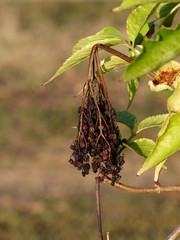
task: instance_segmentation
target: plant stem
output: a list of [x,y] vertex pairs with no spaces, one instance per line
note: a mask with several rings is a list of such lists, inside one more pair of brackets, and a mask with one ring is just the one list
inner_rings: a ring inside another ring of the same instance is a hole
[[96,204],[97,212],[98,226],[99,236],[99,240],[103,240],[102,225],[101,216],[101,212],[100,197],[100,178],[98,177],[95,178],[96,194]]
[[104,93],[105,96],[108,101],[108,105],[109,103],[109,99],[107,90],[104,80],[100,64],[100,59],[99,58],[98,51],[96,51],[95,54],[97,68],[100,81],[102,85]]
[[[117,183],[117,181],[114,185],[114,187],[118,188],[119,189],[127,192],[136,193],[148,193],[148,194],[166,192],[180,192],[180,186],[157,186],[150,188],[149,187],[147,188],[134,187],[125,185],[121,183]],[[111,185],[112,180],[110,178],[106,177],[104,177],[104,181],[103,182],[107,184]]]
[[173,240],[177,239],[180,235],[180,225],[165,239],[168,240]]
[[[133,59],[118,51],[105,45],[101,44],[95,44],[97,45],[93,45],[104,50],[124,60],[129,63],[130,63],[134,60]],[[152,78],[154,79],[156,77],[156,73],[154,72],[150,72],[148,75]]]
[[129,63],[130,63],[134,60],[133,59],[118,51],[105,45],[101,44],[97,44],[98,48],[100,48],[118,57],[124,60]]

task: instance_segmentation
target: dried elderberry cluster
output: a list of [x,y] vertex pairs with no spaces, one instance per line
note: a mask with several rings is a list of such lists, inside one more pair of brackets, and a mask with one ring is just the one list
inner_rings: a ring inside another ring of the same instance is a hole
[[104,176],[110,176],[112,180],[112,186],[118,180],[120,179],[120,171],[124,162],[124,156],[120,153],[120,149],[121,141],[119,137],[119,130],[116,121],[116,114],[105,94],[104,86],[95,79],[92,83],[87,81],[83,97],[83,101],[82,105],[78,110],[79,118],[78,131],[78,135],[76,139],[70,148],[74,151],[69,161],[72,164],[79,170],[81,170],[83,176],[86,176],[88,174],[91,167],[94,173],[98,172]]

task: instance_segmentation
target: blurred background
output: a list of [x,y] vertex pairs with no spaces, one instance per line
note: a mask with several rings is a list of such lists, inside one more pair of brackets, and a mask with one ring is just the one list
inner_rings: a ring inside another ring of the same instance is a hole
[[[98,239],[95,199],[95,186],[94,175],[91,174],[85,178],[68,162],[71,154],[69,147],[76,136],[77,116],[77,109],[81,101],[81,96],[73,98],[81,89],[87,78],[87,60],[70,70],[48,85],[42,86],[55,72],[58,68],[71,54],[72,47],[79,39],[95,33],[107,26],[117,27],[126,38],[125,22],[129,12],[125,11],[118,14],[112,13],[111,9],[118,5],[118,1],[109,1],[60,2],[56,1],[48,2],[28,1],[10,2],[0,2],[0,240],[63,240],[94,240]],[[180,222],[180,194],[142,195],[123,192],[103,183],[101,187],[103,230],[104,234],[109,231],[111,240],[136,239],[140,240],[147,239],[164,239]],[[147,86],[147,78],[141,84],[134,102],[129,111],[137,115],[137,122],[150,115],[166,112],[166,101],[169,93],[156,94],[150,92]],[[122,173],[122,183],[138,186],[153,186],[153,170],[144,174],[139,178],[135,176],[144,160],[126,150],[124,169]],[[122,72],[115,72],[106,75],[106,80],[112,104],[118,112],[126,109],[128,97],[125,84],[120,83]],[[179,183],[180,166],[177,154],[167,162],[168,171],[163,171],[161,177],[161,183],[171,185]],[[156,140],[157,130],[145,132],[150,137]],[[124,133],[128,135],[128,130],[120,126]],[[120,51],[125,49],[118,47]]]

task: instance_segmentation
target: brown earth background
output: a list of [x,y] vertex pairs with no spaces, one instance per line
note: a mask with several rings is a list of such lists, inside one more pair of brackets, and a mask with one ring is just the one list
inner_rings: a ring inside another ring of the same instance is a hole
[[[85,2],[21,2],[1,2],[0,7],[0,240],[94,240],[98,238],[95,202],[94,175],[83,178],[79,172],[68,163],[71,153],[69,147],[76,135],[76,129],[72,128],[77,125],[77,109],[80,104],[81,97],[73,98],[81,89],[87,78],[87,60],[65,73],[53,82],[43,87],[41,85],[51,77],[58,68],[71,54],[72,47],[79,39],[97,32],[106,26],[114,26],[126,36],[125,22],[129,11],[116,14],[111,12],[112,7],[117,6],[118,2],[89,1]],[[102,197],[102,207],[103,229],[104,233],[110,232],[110,240],[145,240],[163,240],[180,222],[180,194],[140,195],[122,192],[109,186],[102,185],[101,191]],[[138,122],[147,116],[166,112],[166,101],[169,93],[151,93],[147,86],[147,79],[144,77],[130,111],[136,115]],[[153,170],[149,171],[138,178],[136,174],[144,160],[127,151],[125,157],[126,161],[122,174],[122,182],[136,186],[153,186]],[[128,98],[125,84],[120,82],[122,71],[110,73],[105,76],[112,104],[118,112],[126,108]],[[180,176],[179,154],[175,154],[167,163],[168,170],[163,172],[161,178],[161,184],[179,184]],[[145,131],[142,135],[156,139],[157,130]],[[121,131],[125,134],[129,134],[128,130],[120,125]],[[126,51],[121,46],[116,49]]]

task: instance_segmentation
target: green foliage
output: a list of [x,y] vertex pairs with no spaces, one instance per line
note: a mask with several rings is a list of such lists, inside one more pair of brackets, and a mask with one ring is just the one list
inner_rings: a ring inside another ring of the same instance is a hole
[[154,36],[156,35],[158,31],[162,26],[171,27],[174,18],[180,6],[180,4],[174,3],[170,2],[172,3],[163,3],[158,6],[156,10],[157,21],[156,19],[154,22]]
[[154,127],[159,128],[161,128],[164,122],[168,115],[169,114],[160,114],[162,115],[151,116],[141,121],[138,126],[137,133],[138,133],[143,130]]
[[141,42],[146,35],[154,25],[155,21],[151,21],[153,22],[149,22],[144,25],[141,29],[138,35],[135,40],[134,46],[135,46],[140,43],[141,43]]
[[164,19],[164,21],[163,25],[167,27],[170,27],[172,24],[173,20],[178,8],[179,8],[179,4],[175,3],[171,3],[173,2],[169,3],[164,3],[160,4],[156,11],[156,15],[158,19]]
[[92,36],[87,37],[82,39],[74,46],[72,55],[67,59],[64,63],[57,71],[46,83],[46,84],[50,82],[67,70],[71,68],[79,63],[85,59],[89,56],[92,48],[95,44],[100,43],[110,46],[116,45],[119,44],[125,44],[125,40],[122,38],[122,34],[116,29],[111,27],[107,27],[103,29],[103,30]]
[[180,113],[176,113],[170,117],[169,122],[165,131],[158,139],[152,153],[149,156],[144,163],[141,169],[139,170],[138,175],[140,175],[145,171],[161,162],[180,149],[180,135],[178,134],[180,131]]
[[140,138],[142,139],[138,139],[129,143],[128,143],[127,147],[132,150],[136,152],[139,155],[145,158],[147,158],[152,151],[155,145],[155,142],[153,140],[145,138]]
[[145,41],[143,45],[144,49],[142,54],[138,57],[136,59],[127,69],[126,73],[125,73],[124,77],[127,81],[131,80],[135,78],[141,77],[160,67],[162,65],[174,58],[178,56],[180,53],[180,27],[179,27],[175,30],[163,29],[159,30],[158,35],[158,40],[149,40]]
[[121,123],[122,123],[128,127],[132,130],[133,130],[136,124],[136,119],[135,115],[132,114],[126,111],[121,111],[123,112],[118,112],[116,113],[117,117],[117,121]]
[[139,6],[134,10],[132,12],[129,16],[127,20],[127,27],[126,25],[127,30],[127,34],[130,40],[134,43],[135,40],[139,33],[141,29],[144,25],[149,17],[150,17],[154,10],[157,4],[153,3],[149,4],[147,4],[143,6]]
[[127,87],[129,98],[128,107],[127,105],[127,110],[128,110],[134,98],[139,85],[140,79],[135,79],[127,82]]
[[127,62],[124,60],[116,56],[111,56],[109,57],[108,57],[101,61],[100,66],[101,64],[102,73],[104,74],[113,70],[116,69],[120,68],[122,66],[127,65]]
[[[119,6],[113,9],[114,12],[118,12],[124,10],[124,9],[128,9],[133,8],[137,6],[146,4],[151,3],[157,3],[166,2],[170,2],[169,0],[124,0],[122,4]],[[171,2],[175,2],[175,3],[180,1],[178,0],[171,0]]]
[[164,3],[160,4],[156,10],[156,14],[157,18],[162,18],[168,16],[166,15],[170,15],[169,14],[176,5],[177,7],[177,3],[172,3],[172,2],[170,3]]
[[179,83],[173,95],[171,96],[170,97],[167,102],[168,111],[171,112],[180,112],[180,83]]

